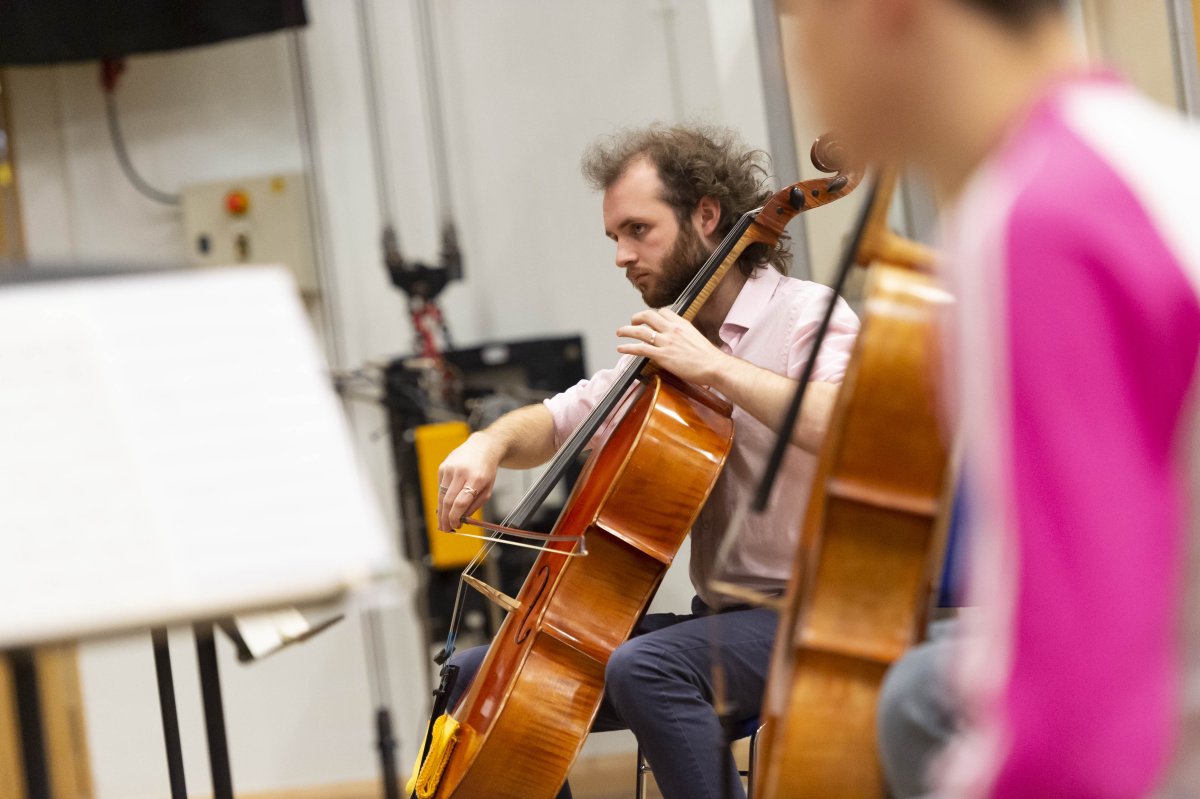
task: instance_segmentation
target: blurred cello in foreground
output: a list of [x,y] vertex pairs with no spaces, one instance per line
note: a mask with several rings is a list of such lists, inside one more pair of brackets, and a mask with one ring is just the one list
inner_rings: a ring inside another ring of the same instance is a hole
[[887,794],[876,752],[876,707],[880,684],[888,667],[909,647],[923,638],[933,586],[943,552],[947,447],[937,418],[934,377],[937,370],[934,328],[941,307],[951,300],[929,275],[934,256],[930,250],[889,231],[886,216],[895,184],[894,172],[880,176],[843,261],[843,276],[855,263],[869,267],[861,331],[843,381],[826,436],[802,529],[796,567],[783,606],[765,694],[753,799],[881,799]]

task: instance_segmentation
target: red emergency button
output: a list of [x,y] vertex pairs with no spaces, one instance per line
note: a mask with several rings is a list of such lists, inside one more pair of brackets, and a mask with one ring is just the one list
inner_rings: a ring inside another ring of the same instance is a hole
[[249,199],[246,193],[241,190],[233,190],[228,193],[225,198],[225,205],[226,209],[231,215],[238,216],[244,215],[249,210]]

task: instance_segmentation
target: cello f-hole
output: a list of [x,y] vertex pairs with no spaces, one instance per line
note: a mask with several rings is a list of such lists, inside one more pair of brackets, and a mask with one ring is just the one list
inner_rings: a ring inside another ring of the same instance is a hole
[[547,588],[549,579],[549,566],[545,565],[538,571],[537,578],[541,579],[536,593],[529,603],[529,609],[524,618],[517,632],[515,643],[520,645],[526,639],[532,630],[530,623],[534,613],[537,609],[540,600]]

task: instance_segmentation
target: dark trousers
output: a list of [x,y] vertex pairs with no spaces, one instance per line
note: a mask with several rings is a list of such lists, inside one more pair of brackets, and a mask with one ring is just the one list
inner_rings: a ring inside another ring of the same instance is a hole
[[[745,794],[714,707],[713,664],[716,655],[725,668],[726,695],[734,722],[743,722],[759,715],[778,615],[768,609],[734,609],[714,615],[696,598],[692,614],[648,614],[638,626],[633,637],[615,650],[606,667],[605,695],[592,731],[630,729],[636,737],[665,799],[741,799]],[[449,705],[453,708],[467,688],[486,655],[487,647],[478,647],[457,653],[450,661],[462,669]],[[570,799],[570,787],[565,784],[558,797]],[[721,781],[728,781],[730,792],[725,794]]]

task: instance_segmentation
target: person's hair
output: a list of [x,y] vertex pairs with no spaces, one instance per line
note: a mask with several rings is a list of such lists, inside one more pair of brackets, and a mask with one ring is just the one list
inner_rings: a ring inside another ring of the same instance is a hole
[[[747,147],[734,130],[722,127],[694,124],[665,125],[657,124],[645,128],[627,129],[596,141],[584,153],[581,163],[582,173],[595,190],[605,191],[618,181],[632,163],[644,159],[655,167],[663,186],[661,199],[673,209],[681,226],[690,225],[693,213],[703,197],[710,197],[720,204],[720,216],[715,233],[722,240],[745,212],[763,205],[772,193],[768,185],[770,161],[765,152]],[[785,275],[792,259],[786,239],[772,249],[759,242],[749,246],[739,259],[738,266],[748,276],[758,265],[770,265]]]
[[1047,12],[1059,12],[1065,9],[1065,0],[961,0],[967,4],[987,12],[1013,28],[1024,28]]

